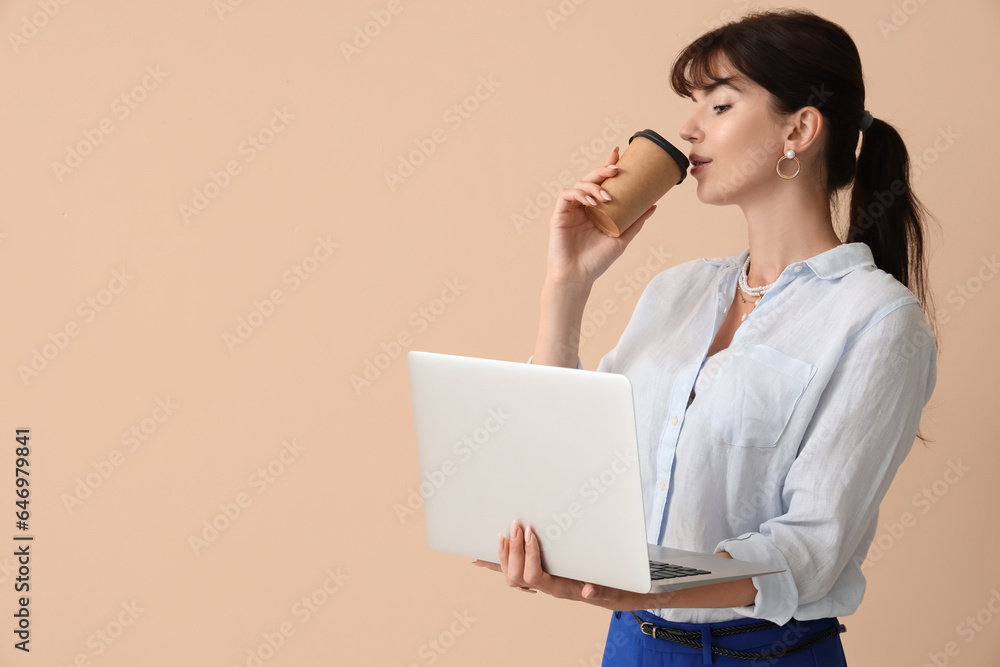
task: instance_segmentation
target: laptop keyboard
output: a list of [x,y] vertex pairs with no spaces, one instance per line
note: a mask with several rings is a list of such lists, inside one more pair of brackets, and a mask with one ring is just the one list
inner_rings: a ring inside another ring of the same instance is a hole
[[650,561],[650,569],[651,579],[655,580],[706,574],[710,574],[710,571],[676,565],[667,563]]

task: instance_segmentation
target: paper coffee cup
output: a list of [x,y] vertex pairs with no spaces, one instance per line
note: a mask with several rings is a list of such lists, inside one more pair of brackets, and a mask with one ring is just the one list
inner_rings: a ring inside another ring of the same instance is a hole
[[586,207],[587,214],[597,227],[610,236],[617,237],[626,230],[670,189],[683,181],[686,176],[689,162],[684,154],[654,131],[647,129],[635,133],[629,140],[629,144],[618,160],[619,173],[603,181],[602,188],[611,196],[611,201],[598,200],[598,205]]

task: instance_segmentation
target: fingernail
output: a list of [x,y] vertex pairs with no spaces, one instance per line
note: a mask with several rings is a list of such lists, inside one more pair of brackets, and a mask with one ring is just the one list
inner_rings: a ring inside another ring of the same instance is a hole
[[610,201],[611,199],[610,195],[604,190],[603,189],[599,192],[606,201]]
[[618,170],[620,168],[616,165],[605,165],[608,167],[614,170]]
[[587,195],[586,198],[591,205],[596,205],[597,203],[591,196]]
[[525,529],[525,540],[527,544],[532,544],[534,540],[533,539],[533,531],[530,525]]
[[498,548],[502,549],[503,545],[503,539],[504,539],[501,533],[498,533]]
[[517,530],[517,524],[516,519],[512,521],[510,529],[510,536],[512,539],[516,536]]
[[592,588],[590,588],[589,591],[583,593],[583,597],[590,599],[594,598],[596,594],[596,591]]
[[614,149],[614,151],[618,151],[619,149],[619,148],[617,145]]

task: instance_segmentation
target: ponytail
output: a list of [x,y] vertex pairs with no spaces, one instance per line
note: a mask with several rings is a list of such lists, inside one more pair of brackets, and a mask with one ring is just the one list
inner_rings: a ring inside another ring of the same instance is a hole
[[928,283],[924,239],[924,219],[931,217],[913,192],[910,183],[908,151],[900,135],[893,126],[874,117],[869,128],[862,133],[862,142],[851,191],[849,225],[846,242],[864,242],[870,249],[877,267],[892,275],[918,297],[935,339],[935,350],[938,346],[936,321]]

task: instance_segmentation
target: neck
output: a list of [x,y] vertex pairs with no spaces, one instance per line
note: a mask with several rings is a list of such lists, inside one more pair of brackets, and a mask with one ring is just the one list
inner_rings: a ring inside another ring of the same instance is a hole
[[782,182],[765,194],[756,201],[745,203],[741,207],[747,220],[750,261],[747,284],[752,287],[773,283],[788,265],[805,260],[838,246],[841,242],[833,228],[831,212],[824,194],[818,191],[808,191],[803,187],[787,187],[790,183]]

